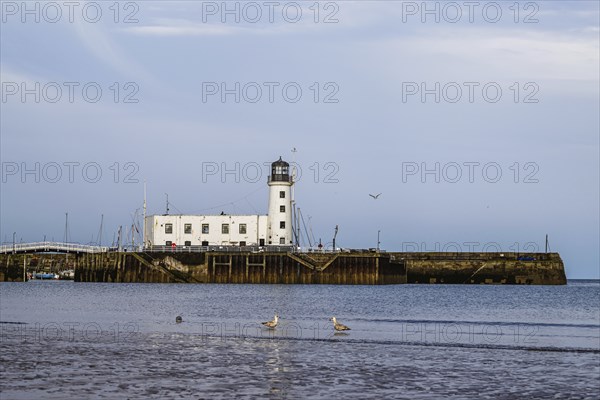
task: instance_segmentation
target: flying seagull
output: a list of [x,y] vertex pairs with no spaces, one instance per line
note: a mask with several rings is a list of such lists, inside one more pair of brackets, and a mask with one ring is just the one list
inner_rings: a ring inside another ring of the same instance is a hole
[[278,320],[279,318],[277,314],[275,314],[273,320],[265,322],[262,322],[262,326],[263,325],[271,329],[274,329],[278,324]]
[[349,330],[351,329],[347,326],[337,322],[336,318],[334,317],[333,317],[329,320],[332,321],[333,321],[335,331],[344,331]]
[[374,199],[378,199],[378,197],[383,193],[380,193],[376,195],[370,194],[368,195],[370,196]]

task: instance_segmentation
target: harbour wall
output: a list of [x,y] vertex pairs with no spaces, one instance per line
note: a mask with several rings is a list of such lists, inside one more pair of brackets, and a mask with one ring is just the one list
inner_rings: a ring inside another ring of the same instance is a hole
[[349,252],[338,253],[228,252],[169,252],[161,253],[131,252],[116,252],[92,254],[0,254],[0,281],[22,281],[24,268],[29,272],[57,272],[68,269],[74,269],[76,282],[199,283],[314,284],[365,284],[369,285],[414,283],[425,284],[528,284],[555,285],[566,284],[564,265],[558,253],[425,253],[375,252],[353,250]]
[[403,263],[407,271],[407,283],[481,284],[523,284],[546,285],[563,285],[567,283],[563,261],[558,253],[445,253],[441,252],[419,253],[390,253],[391,257]]

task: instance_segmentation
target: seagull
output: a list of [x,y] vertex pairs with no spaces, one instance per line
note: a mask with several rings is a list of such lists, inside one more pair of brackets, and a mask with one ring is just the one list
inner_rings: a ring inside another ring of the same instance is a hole
[[297,152],[296,148],[295,147],[290,151],[294,153]]
[[340,323],[338,323],[335,317],[333,317],[329,320],[332,321],[333,321],[334,327],[334,328],[336,331],[340,331],[351,330],[349,327]]
[[263,325],[271,329],[274,329],[278,324],[278,320],[279,318],[277,314],[275,314],[273,320],[266,322],[262,322],[262,326]]
[[175,321],[176,323],[180,323],[183,322],[182,318],[181,316],[177,316]]
[[376,195],[370,194],[368,195],[370,196],[374,199],[378,199],[378,197],[383,193],[380,193]]

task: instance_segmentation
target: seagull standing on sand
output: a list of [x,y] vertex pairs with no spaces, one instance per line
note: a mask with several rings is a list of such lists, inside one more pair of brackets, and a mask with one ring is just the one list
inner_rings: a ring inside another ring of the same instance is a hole
[[336,318],[334,317],[333,317],[329,320],[332,321],[333,321],[335,331],[344,331],[349,330],[351,329],[347,326],[337,322]]
[[177,316],[176,319],[176,323],[181,323],[183,321],[181,316]]
[[374,199],[378,199],[378,197],[383,193],[380,193],[376,195],[370,194],[368,195]]
[[262,322],[262,324],[270,329],[274,329],[278,324],[278,320],[279,318],[277,314],[275,314],[273,320],[265,322]]

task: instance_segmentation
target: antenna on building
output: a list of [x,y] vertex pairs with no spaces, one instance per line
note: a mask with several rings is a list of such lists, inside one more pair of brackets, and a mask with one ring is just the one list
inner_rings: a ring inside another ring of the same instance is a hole
[[165,193],[166,197],[166,215],[170,214],[169,213],[169,204],[168,193]]
[[548,234],[546,234],[545,239],[545,252],[548,253],[549,249],[549,243]]

